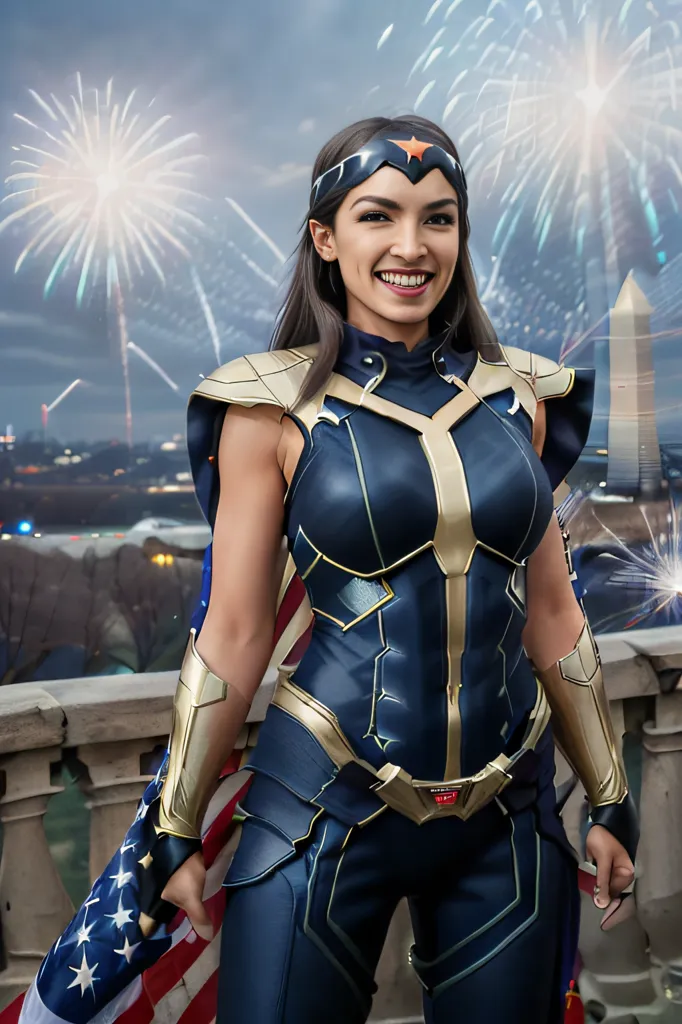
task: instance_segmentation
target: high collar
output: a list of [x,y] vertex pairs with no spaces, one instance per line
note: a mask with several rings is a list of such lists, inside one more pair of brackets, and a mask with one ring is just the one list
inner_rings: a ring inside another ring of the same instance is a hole
[[344,323],[343,337],[336,366],[343,373],[344,366],[369,379],[384,370],[384,375],[393,379],[402,378],[414,379],[434,372],[442,376],[452,373],[458,376],[465,374],[472,362],[475,354],[471,350],[460,354],[444,347],[447,331],[427,338],[409,350],[402,341],[389,341],[382,337],[361,331],[348,323]]

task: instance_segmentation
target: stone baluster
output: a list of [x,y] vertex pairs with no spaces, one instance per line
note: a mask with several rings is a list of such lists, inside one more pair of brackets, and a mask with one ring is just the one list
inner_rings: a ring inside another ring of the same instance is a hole
[[51,765],[61,759],[61,750],[58,746],[0,756],[0,771],[4,779],[4,790],[0,803],[0,818],[4,833],[0,879],[0,911],[6,967],[0,975],[0,1009],[28,987],[48,949],[72,917],[73,908],[52,858],[44,831],[43,818],[51,796],[62,791],[63,787],[51,784]]
[[29,684],[0,687],[0,816],[4,833],[0,879],[0,900],[4,969],[0,975],[0,1009],[28,986],[43,957],[72,916],[73,909],[49,850],[42,819],[52,796],[63,787],[52,784],[53,766],[60,761],[64,730],[64,716],[58,701],[41,687]]
[[422,999],[423,991],[409,960],[409,951],[414,939],[407,901],[401,900],[392,919],[385,944],[377,968],[375,979],[378,989],[373,1001],[372,1012],[369,1018],[369,1022],[394,1021],[403,1021],[407,1024],[423,1021],[422,1008]]
[[[644,724],[641,808],[642,839],[640,849],[642,876],[637,889],[640,918],[649,936],[652,963],[656,969],[673,967],[682,981],[682,691],[657,696],[655,721]],[[682,1020],[682,1007],[676,1006],[677,1010]]]
[[87,776],[80,776],[79,785],[88,798],[87,806],[91,811],[89,868],[91,883],[99,876],[121,843],[135,816],[137,804],[152,776],[141,774],[141,759],[144,754],[151,753],[155,746],[166,746],[167,737],[84,744],[77,748],[78,762],[87,768]]

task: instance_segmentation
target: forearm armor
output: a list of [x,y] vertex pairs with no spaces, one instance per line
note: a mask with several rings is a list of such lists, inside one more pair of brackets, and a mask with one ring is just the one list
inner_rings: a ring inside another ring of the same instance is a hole
[[232,736],[221,734],[221,743],[232,748],[242,728],[250,704],[238,690],[211,672],[195,650],[195,630],[191,630],[174,700],[167,773],[162,792],[159,813],[159,830],[169,835],[198,840],[203,816],[217,780],[207,755],[212,742],[211,721],[215,704],[227,701],[234,709]]
[[148,809],[143,822],[147,851],[139,862],[144,869],[140,877],[140,927],[144,935],[150,935],[159,924],[170,921],[178,908],[160,897],[171,875],[194,853],[201,851],[201,823],[218,779],[215,769],[215,758],[208,755],[215,740],[215,704],[225,702],[233,706],[234,715],[221,715],[220,742],[227,755],[234,746],[251,704],[238,690],[211,672],[195,650],[195,630],[191,630],[175,695],[168,753],[162,770],[163,784],[160,796]]
[[[633,858],[638,840],[638,825],[633,803],[629,794],[624,766],[615,737],[603,679],[601,660],[589,624],[586,620],[573,651],[545,670],[535,672],[544,689],[552,711],[552,727],[557,744],[584,786],[591,808],[591,824],[600,824],[610,830]],[[569,573],[574,577],[568,544],[568,535],[562,531]]]

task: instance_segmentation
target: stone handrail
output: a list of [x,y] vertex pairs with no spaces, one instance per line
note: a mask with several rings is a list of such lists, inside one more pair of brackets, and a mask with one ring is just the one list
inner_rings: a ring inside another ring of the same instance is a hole
[[[107,863],[134,816],[136,805],[150,776],[153,756],[166,746],[177,673],[167,672],[6,686],[0,690],[0,816],[4,834],[0,876],[0,910],[2,966],[0,973],[0,1009],[28,986],[49,947],[74,912],[47,843],[42,820],[51,797],[63,789],[59,782],[63,763],[75,771],[90,808],[90,877],[94,880]],[[599,637],[607,689],[617,730],[638,735],[642,750],[642,840],[638,862],[638,915],[611,933],[600,933],[593,907],[586,907],[581,934],[581,951],[585,968],[580,982],[592,999],[605,1005],[669,1007],[661,991],[660,969],[682,961],[682,689],[676,689],[677,671],[682,675],[682,628],[668,627]],[[379,990],[371,1020],[420,1021],[420,992],[408,968],[409,921],[403,905],[394,920],[378,974]],[[237,746],[252,744],[275,687],[275,672],[269,671],[260,688]],[[570,838],[578,844],[581,794],[576,792],[567,805],[565,819]],[[664,1019],[654,1009],[645,1020]]]

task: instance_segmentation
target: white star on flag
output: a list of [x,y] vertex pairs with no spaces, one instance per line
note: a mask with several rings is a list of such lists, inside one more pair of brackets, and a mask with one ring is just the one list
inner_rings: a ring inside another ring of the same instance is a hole
[[92,988],[94,994],[94,980],[100,980],[93,974],[99,964],[95,964],[91,969],[87,963],[85,951],[84,951],[80,969],[69,965],[69,969],[76,973],[76,977],[71,984],[67,986],[67,990],[80,984],[81,990],[81,998],[85,991],[88,987]]
[[91,924],[86,926],[84,922],[77,933],[77,946],[79,946],[85,942],[89,942],[90,940],[89,934],[94,926],[94,922]]
[[115,953],[125,956],[128,963],[130,963],[134,952],[141,943],[130,944],[126,935],[124,939],[124,947],[121,949],[114,949]]
[[129,909],[124,909],[122,906],[122,893],[119,897],[118,910],[113,914],[105,914],[104,916],[112,918],[119,929],[122,929],[125,924],[132,923],[131,915],[133,910]]
[[135,849],[137,843],[130,843],[126,844],[125,841],[119,849],[121,855],[125,854],[126,850]]
[[138,810],[135,818],[134,823],[139,821],[143,819],[146,815],[149,808],[149,805],[145,803],[144,799],[141,799],[140,806]]
[[116,882],[116,887],[119,889],[123,887],[133,876],[133,872],[124,872],[122,865],[121,865],[117,874],[108,877]]

